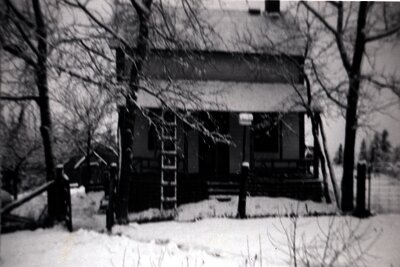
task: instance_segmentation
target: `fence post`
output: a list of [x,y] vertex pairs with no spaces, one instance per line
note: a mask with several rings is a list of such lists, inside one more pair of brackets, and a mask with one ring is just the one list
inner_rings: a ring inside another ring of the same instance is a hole
[[247,185],[249,173],[249,162],[243,162],[242,165],[241,173],[240,178],[240,188],[238,204],[238,218],[246,218],[246,203],[247,189]]
[[117,171],[117,164],[115,163],[111,163],[111,166],[109,179],[108,200],[108,205],[106,213],[106,227],[108,231],[112,231],[111,230],[114,224],[114,202],[115,190]]
[[367,167],[365,162],[359,162],[357,166],[357,189],[356,204],[356,208],[354,212],[354,215],[358,217],[365,217],[369,216],[369,211],[366,210],[366,202],[365,204],[366,196],[366,175]]
[[54,204],[55,218],[57,221],[61,221],[65,215],[66,212],[64,204],[63,182],[62,180],[64,175],[63,170],[63,165],[60,164],[56,166],[56,180],[54,186],[54,193],[55,191],[54,198]]
[[57,215],[56,219],[59,221],[65,221],[68,230],[72,232],[73,231],[72,220],[72,210],[71,201],[70,186],[69,181],[64,174],[63,165],[59,164],[56,168],[56,181],[55,185],[57,194],[57,206],[56,204],[57,210]]

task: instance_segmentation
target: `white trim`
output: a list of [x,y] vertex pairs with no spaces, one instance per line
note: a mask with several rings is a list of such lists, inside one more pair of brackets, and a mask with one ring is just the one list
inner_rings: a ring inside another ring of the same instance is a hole
[[[86,156],[84,156],[74,165],[74,169],[78,168],[83,162],[85,160]],[[91,152],[98,158],[106,165],[108,165],[108,163],[95,151]]]
[[99,158],[105,165],[109,165],[108,164],[96,151],[93,151],[93,154]]
[[78,168],[82,162],[83,162],[86,157],[87,156],[83,156],[74,166],[74,169]]

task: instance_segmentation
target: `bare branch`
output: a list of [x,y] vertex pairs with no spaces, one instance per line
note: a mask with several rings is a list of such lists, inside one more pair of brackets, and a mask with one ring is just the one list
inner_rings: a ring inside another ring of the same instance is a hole
[[326,20],[323,16],[306,2],[305,1],[301,1],[301,5],[302,3],[306,8],[308,10],[331,32],[334,36],[337,44],[339,53],[341,57],[343,64],[347,72],[351,71],[351,64],[347,54],[346,49],[344,45],[342,37],[343,37],[343,7],[341,2],[337,3],[338,11],[337,25],[338,29],[334,29]]
[[104,23],[102,22],[92,14],[92,12],[88,10],[86,6],[82,4],[79,0],[75,0],[76,4],[73,3],[67,0],[64,0],[64,2],[71,6],[76,7],[78,7],[84,11],[93,21],[107,32],[109,33],[115,38],[119,41],[126,47],[130,47],[131,45],[123,38],[119,35],[117,33]]
[[137,12],[138,14],[142,14],[149,17],[150,11],[146,5],[140,0],[131,0],[131,2],[133,6]]
[[34,28],[34,23],[32,22],[23,15],[14,5],[10,0],[5,0],[6,4],[12,9],[13,13],[15,13],[16,16],[28,26],[31,28]]
[[3,49],[9,53],[23,60],[29,65],[35,68],[37,67],[35,61],[22,51],[19,47],[15,45],[3,44]]
[[389,37],[399,32],[400,32],[400,25],[384,32],[374,35],[370,36],[365,38],[365,42],[371,42],[379,40],[385,38]]
[[38,101],[39,99],[39,97],[37,96],[0,96],[0,100],[9,101],[17,101],[15,102],[22,101]]

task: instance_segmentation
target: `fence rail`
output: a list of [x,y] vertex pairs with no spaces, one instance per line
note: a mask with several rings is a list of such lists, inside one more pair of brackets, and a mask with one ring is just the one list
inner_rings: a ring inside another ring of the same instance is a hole
[[[57,174],[56,179],[52,181],[48,181],[25,196],[7,205],[1,209],[0,213],[2,217],[6,218],[10,217],[9,214],[11,211],[17,208],[46,191],[54,190],[54,194],[50,194],[54,197],[49,198],[48,206],[52,205],[55,209],[53,211],[49,211],[49,217],[54,220],[61,221],[65,221],[67,227],[69,231],[73,231],[72,220],[71,198],[70,191],[70,184],[67,176],[64,174],[62,164],[57,167]],[[21,217],[20,220],[24,220]]]

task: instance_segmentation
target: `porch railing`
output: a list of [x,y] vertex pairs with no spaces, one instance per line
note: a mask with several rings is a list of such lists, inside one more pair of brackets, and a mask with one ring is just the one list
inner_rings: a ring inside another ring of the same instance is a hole
[[285,174],[293,176],[300,175],[298,176],[310,175],[311,177],[312,173],[313,159],[275,159],[255,158],[254,161],[254,174],[259,175],[285,175]]

